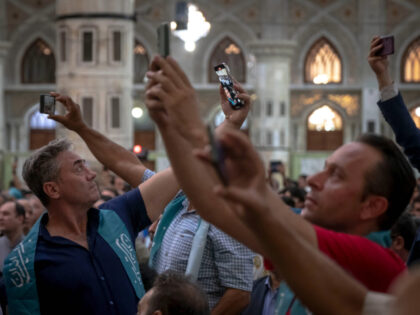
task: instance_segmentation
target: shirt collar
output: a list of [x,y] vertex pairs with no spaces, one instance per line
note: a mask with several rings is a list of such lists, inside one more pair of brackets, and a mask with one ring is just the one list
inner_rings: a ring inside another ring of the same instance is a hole
[[[90,208],[87,213],[88,217],[87,226],[87,234],[90,235],[97,230],[99,223],[99,210],[94,208]],[[57,238],[51,236],[46,227],[46,223],[47,224],[49,219],[48,214],[48,212],[45,212],[42,217],[41,219],[39,231],[39,237],[43,238],[43,239],[48,241],[55,242],[57,241]]]

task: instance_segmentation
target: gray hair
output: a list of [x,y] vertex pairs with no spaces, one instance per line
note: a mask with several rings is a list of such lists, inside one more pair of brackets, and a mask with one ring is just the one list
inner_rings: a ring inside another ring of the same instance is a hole
[[43,189],[43,184],[46,182],[55,180],[58,178],[60,165],[56,157],[62,152],[70,150],[72,146],[71,142],[64,138],[56,139],[52,141],[47,145],[34,152],[25,162],[23,166],[22,175],[26,183],[30,189],[41,201],[46,207],[49,202],[49,198]]

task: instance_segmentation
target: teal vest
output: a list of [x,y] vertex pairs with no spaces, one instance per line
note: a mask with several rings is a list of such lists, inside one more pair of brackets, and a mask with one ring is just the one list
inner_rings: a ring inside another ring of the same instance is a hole
[[[206,244],[209,227],[209,223],[200,218],[198,224],[197,229],[194,236],[190,253],[185,273],[191,280],[196,281],[197,279],[204,251]],[[172,200],[165,209],[157,229],[152,245],[149,261],[149,266],[153,268],[154,259],[160,247],[166,232],[175,217],[183,208],[183,204],[187,197],[182,193]]]
[[[36,315],[40,314],[40,309],[36,282],[34,261],[35,261],[36,246],[38,238],[40,221],[44,214],[35,224],[23,241],[12,251],[6,259],[3,270],[8,300],[9,315],[18,315],[23,314],[32,315]],[[115,211],[109,210],[100,210],[98,233],[108,244],[119,258],[138,297],[140,300],[145,293],[142,281],[134,247],[128,233],[126,226]]]

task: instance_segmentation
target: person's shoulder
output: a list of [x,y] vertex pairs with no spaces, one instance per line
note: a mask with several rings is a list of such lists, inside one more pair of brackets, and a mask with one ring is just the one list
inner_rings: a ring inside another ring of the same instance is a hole
[[123,194],[113,198],[109,201],[105,202],[99,206],[99,210],[116,210],[116,208],[118,208],[122,205],[127,203],[128,202],[133,202],[142,201],[141,191],[137,187]]

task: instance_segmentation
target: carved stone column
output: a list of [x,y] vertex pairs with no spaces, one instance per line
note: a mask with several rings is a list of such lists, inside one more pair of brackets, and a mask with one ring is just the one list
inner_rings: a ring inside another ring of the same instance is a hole
[[263,157],[266,163],[268,163],[273,160],[282,160],[287,166],[289,159],[290,121],[290,93],[289,89],[290,81],[290,62],[296,46],[294,42],[287,40],[262,40],[249,44],[250,51],[256,56],[256,78],[255,87],[257,96],[256,105],[253,112],[251,128],[250,128],[252,142],[256,145]]
[[[90,122],[92,127],[126,148],[131,148],[133,140],[133,126],[131,114],[132,104],[133,50],[134,1],[130,0],[113,1],[107,0],[73,1],[58,0],[56,6],[57,46],[57,90],[70,96],[81,105],[86,120]],[[89,159],[93,159],[86,147],[79,137],[72,132],[65,130],[59,130],[58,134],[64,134],[72,140],[77,150]]]

